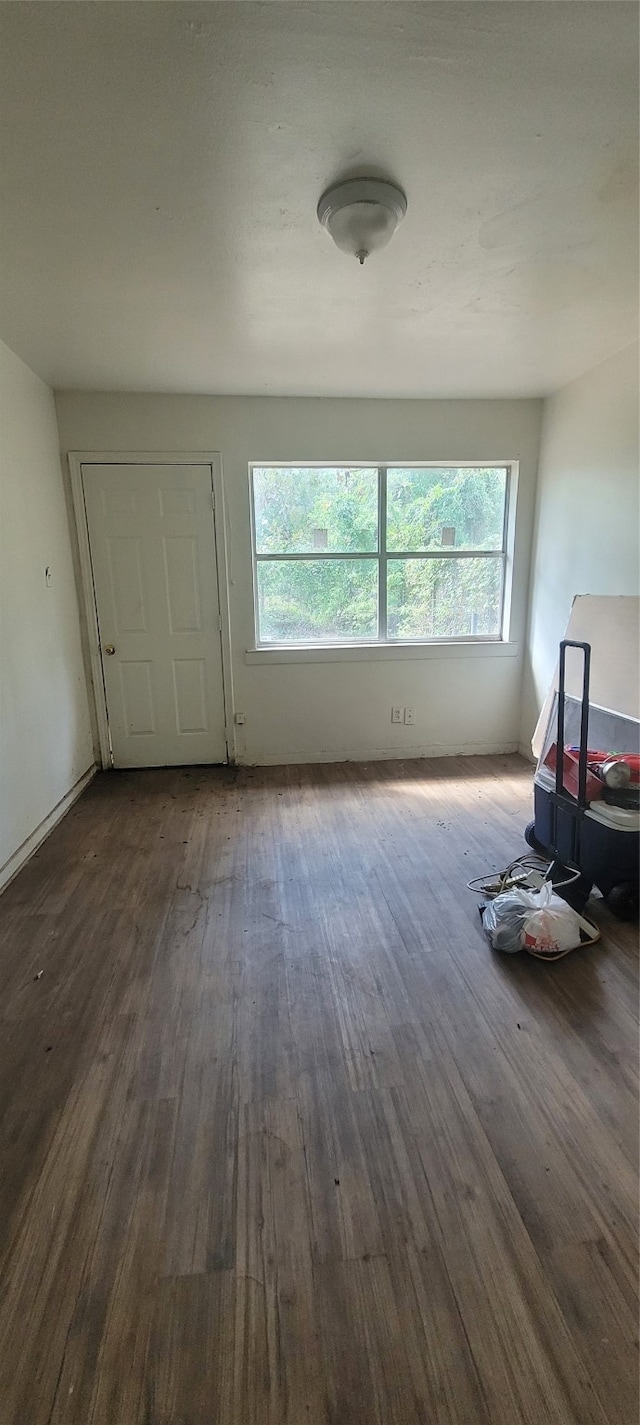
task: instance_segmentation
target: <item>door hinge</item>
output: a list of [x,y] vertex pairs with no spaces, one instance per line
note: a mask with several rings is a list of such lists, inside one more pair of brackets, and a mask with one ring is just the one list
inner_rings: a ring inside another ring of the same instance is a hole
[[222,632],[222,619],[220,615],[218,617],[218,624],[219,632]]
[[212,490],[211,495],[211,506],[214,511],[215,509],[215,496]]

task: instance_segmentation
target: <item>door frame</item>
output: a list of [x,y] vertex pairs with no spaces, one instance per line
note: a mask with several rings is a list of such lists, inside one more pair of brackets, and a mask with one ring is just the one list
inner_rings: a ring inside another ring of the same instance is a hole
[[92,697],[96,719],[101,766],[103,770],[113,770],[113,761],[100,644],[98,614],[92,567],[88,523],[82,474],[83,464],[115,465],[207,465],[211,470],[212,512],[220,617],[220,639],[226,752],[228,763],[235,763],[232,666],[225,510],[221,456],[219,452],[95,451],[72,451],[67,454],[78,547],[82,610],[85,618],[92,687]]

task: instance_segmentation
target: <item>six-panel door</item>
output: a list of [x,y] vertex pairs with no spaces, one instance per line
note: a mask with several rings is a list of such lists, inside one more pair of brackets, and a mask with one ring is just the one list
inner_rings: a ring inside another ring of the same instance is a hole
[[83,464],[83,482],[114,767],[133,767],[224,762],[226,757],[221,648],[211,472],[209,465],[158,465],[148,464]]

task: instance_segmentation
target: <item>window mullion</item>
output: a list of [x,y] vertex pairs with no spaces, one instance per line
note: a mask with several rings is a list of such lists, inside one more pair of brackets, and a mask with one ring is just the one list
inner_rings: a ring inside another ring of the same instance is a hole
[[378,571],[378,640],[387,642],[387,538],[386,523],[387,501],[387,468],[381,465],[378,470],[378,520],[379,542]]
[[505,595],[507,567],[507,551],[505,546],[501,556],[501,576],[500,599],[500,611],[499,615],[500,627],[500,638],[506,638],[505,625]]

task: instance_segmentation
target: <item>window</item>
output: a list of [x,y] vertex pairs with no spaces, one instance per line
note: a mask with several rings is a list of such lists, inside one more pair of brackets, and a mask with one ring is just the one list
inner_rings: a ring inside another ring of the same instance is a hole
[[511,470],[509,466],[292,466],[254,465],[251,471],[256,638],[258,645],[276,645],[500,639],[502,633],[507,547],[507,519]]

